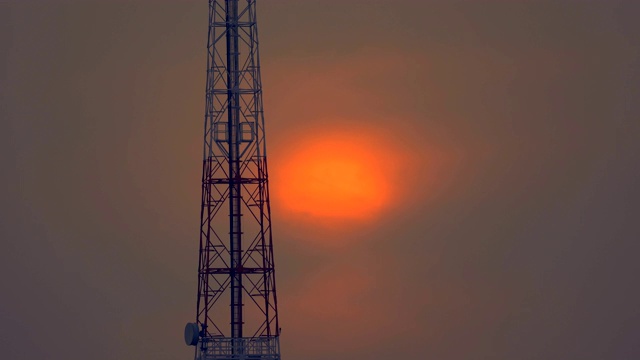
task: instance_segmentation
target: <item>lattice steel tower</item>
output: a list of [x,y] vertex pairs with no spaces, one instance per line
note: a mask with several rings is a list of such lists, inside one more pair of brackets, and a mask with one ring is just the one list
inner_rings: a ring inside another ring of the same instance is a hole
[[256,0],[209,0],[208,62],[207,67],[200,244],[198,274],[197,320],[185,327],[185,342],[195,347],[195,359],[234,359],[280,360],[279,331],[271,226],[267,165],[256,15]]

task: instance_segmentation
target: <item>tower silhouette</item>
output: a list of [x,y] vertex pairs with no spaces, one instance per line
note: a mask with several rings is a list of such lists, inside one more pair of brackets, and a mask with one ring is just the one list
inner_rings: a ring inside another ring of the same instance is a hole
[[198,274],[198,290],[196,322],[188,323],[185,329],[185,340],[188,345],[195,346],[195,360],[218,359],[255,359],[280,360],[279,332],[267,166],[265,135],[256,15],[256,0],[209,0],[209,17],[204,138],[204,157],[202,175],[201,223]]

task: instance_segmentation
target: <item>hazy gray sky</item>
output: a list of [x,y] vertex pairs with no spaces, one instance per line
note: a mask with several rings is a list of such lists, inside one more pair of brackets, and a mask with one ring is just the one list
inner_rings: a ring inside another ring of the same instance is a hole
[[[260,36],[270,163],[276,173],[312,132],[335,131],[358,137],[360,131],[386,134],[378,149],[401,156],[403,165],[394,178],[399,197],[371,222],[336,223],[288,215],[273,198],[276,260],[284,359],[447,359],[592,360],[640,358],[640,289],[637,285],[640,230],[640,30],[637,1],[454,1],[364,0],[324,1],[259,1]],[[195,315],[207,10],[206,1],[0,0],[0,118],[0,356],[4,359],[185,359],[193,355],[182,339],[183,325]]]

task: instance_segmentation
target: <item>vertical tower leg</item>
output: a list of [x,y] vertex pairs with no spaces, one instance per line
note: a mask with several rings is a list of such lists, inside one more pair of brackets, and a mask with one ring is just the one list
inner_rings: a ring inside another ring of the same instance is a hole
[[225,0],[226,14],[227,69],[228,105],[228,127],[230,134],[228,139],[229,155],[229,209],[230,231],[231,279],[231,336],[235,338],[242,338],[243,333],[242,298],[242,225],[240,155],[240,140],[239,135],[240,121],[239,74],[238,21],[238,0]]

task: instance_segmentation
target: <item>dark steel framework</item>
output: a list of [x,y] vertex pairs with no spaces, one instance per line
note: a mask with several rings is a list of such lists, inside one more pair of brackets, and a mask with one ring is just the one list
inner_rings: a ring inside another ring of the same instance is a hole
[[196,359],[241,358],[252,353],[252,358],[279,359],[279,331],[269,195],[266,150],[256,16],[256,0],[209,0],[208,62],[207,67],[200,245],[199,257],[197,315],[198,344],[196,350]]

